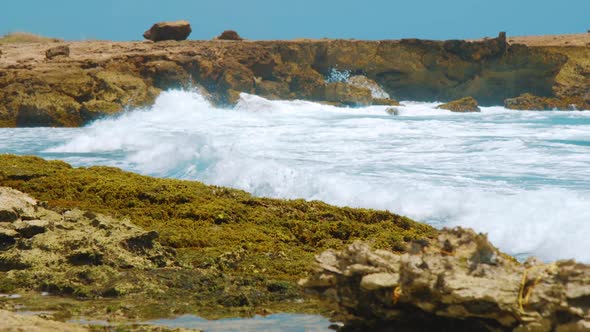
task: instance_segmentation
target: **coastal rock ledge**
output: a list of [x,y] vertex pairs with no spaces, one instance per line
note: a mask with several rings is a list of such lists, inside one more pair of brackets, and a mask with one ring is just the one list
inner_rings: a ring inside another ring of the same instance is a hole
[[441,231],[437,239],[430,242],[415,242],[403,254],[380,250],[373,250],[366,244],[357,241],[342,251],[328,250],[317,256],[317,266],[314,273],[307,279],[300,281],[304,287],[317,294],[329,304],[335,306],[345,324],[343,331],[508,331],[521,332],[528,331],[549,332],[590,331],[590,267],[573,261],[560,261],[545,265],[532,258],[522,264],[493,247],[485,236],[472,231],[459,228]]

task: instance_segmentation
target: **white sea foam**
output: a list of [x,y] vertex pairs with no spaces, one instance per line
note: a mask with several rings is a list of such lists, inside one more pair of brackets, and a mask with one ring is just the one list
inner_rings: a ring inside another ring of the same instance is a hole
[[[0,129],[0,140],[8,143],[0,152],[34,153],[47,157],[60,158],[78,165],[105,163],[152,175],[193,179],[215,184],[240,188],[261,196],[316,199],[339,205],[385,209],[431,223],[439,227],[462,225],[488,233],[494,243],[512,254],[534,254],[544,259],[571,258],[590,262],[590,155],[590,114],[583,112],[516,112],[499,107],[483,108],[480,114],[459,114],[436,109],[436,104],[405,102],[397,116],[386,114],[385,107],[341,108],[302,101],[271,101],[244,93],[235,109],[217,109],[196,93],[171,91],[161,95],[153,107],[128,113],[117,118],[98,121],[86,128],[74,129],[35,129],[35,135],[28,129]],[[46,141],[42,149],[38,144],[31,150],[26,141]]]

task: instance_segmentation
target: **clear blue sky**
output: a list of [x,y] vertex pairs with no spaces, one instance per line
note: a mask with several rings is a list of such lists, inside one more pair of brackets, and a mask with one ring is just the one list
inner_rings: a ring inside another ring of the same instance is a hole
[[209,39],[226,29],[235,29],[246,39],[289,39],[302,37],[317,38],[396,39],[406,37],[435,39],[470,38],[494,36],[500,31],[507,31],[509,35],[552,34],[586,32],[590,27],[590,0],[353,0],[115,0],[3,0],[0,13],[0,34],[17,31],[25,31],[67,39],[92,39],[137,40],[142,39],[142,33],[156,21],[184,19],[191,21],[194,30],[189,39]]

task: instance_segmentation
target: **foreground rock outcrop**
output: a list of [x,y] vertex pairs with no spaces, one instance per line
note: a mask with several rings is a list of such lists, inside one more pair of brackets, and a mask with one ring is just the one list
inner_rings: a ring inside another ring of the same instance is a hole
[[[241,91],[275,99],[302,99],[322,102],[331,99],[333,90],[327,88],[327,78],[334,68],[367,78],[363,82],[349,81],[352,86],[371,89],[371,104],[396,105],[391,100],[381,98],[387,95],[396,100],[445,101],[471,96],[482,105],[500,105],[508,98],[513,98],[525,93],[562,100],[574,97],[586,102],[589,98],[590,47],[531,47],[509,43],[502,37],[473,42],[457,40],[437,41],[406,39],[395,41],[320,40],[227,42],[223,40],[170,42],[70,42],[70,57],[57,57],[49,61],[45,59],[45,51],[54,44],[0,44],[0,127],[49,126],[79,126],[102,116],[121,112],[127,107],[139,107],[151,104],[163,89],[200,87],[210,95],[213,103],[220,105],[232,105]],[[382,91],[375,90],[375,82]]]
[[0,271],[1,291],[17,288],[35,289],[84,297],[106,296],[111,297],[131,292],[141,292],[143,287],[152,287],[156,284],[146,279],[139,278],[134,280],[135,284],[123,277],[122,270],[145,270],[177,266],[174,249],[164,248],[157,240],[159,235],[155,232],[147,232],[125,220],[118,220],[98,214],[73,209],[58,213],[45,208],[45,203],[39,202],[20,192],[10,188],[0,187]]
[[15,313],[3,310],[0,310],[0,331],[7,332],[53,332],[57,331],[64,332],[87,332],[91,330],[77,325],[53,321],[29,315],[19,315]]
[[442,231],[436,240],[429,242],[415,242],[403,253],[371,249],[368,245],[357,242],[340,251],[328,250],[317,256],[317,267],[314,273],[301,284],[317,293],[326,301],[337,306],[342,318],[349,323],[344,330],[361,331],[369,327],[375,331],[505,331],[590,331],[590,266],[564,261],[546,264],[530,259],[522,264],[500,252],[490,244],[485,236],[469,230],[456,229]]

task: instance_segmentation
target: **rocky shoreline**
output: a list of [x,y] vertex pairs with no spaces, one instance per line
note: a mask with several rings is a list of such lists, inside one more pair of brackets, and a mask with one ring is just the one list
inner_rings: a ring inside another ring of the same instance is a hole
[[[484,235],[461,229],[440,231],[389,212],[335,207],[319,202],[257,198],[238,190],[203,185],[197,182],[151,178],[108,167],[73,168],[62,161],[48,161],[35,157],[0,155],[0,294],[19,294],[17,298],[0,297],[0,310],[52,312],[49,318],[64,320],[77,317],[108,320],[122,331],[166,331],[126,323],[193,313],[213,317],[291,312],[321,313],[346,323],[341,331],[389,331],[393,328],[412,331],[436,328],[442,331],[590,331],[590,267],[569,260],[547,264],[531,259],[523,264],[496,249]],[[15,324],[44,323],[11,316]],[[320,302],[306,295],[299,286],[319,296]]]
[[[77,127],[102,116],[119,113],[127,108],[150,105],[162,90],[173,88],[199,88],[217,105],[233,105],[242,91],[273,99],[300,99],[341,104],[383,104],[378,98],[367,97],[367,88],[337,86],[338,82],[326,82],[332,70],[344,71],[353,75],[362,75],[375,82],[393,99],[385,104],[395,104],[395,100],[444,101],[472,97],[481,105],[503,105],[517,109],[590,109],[590,46],[528,46],[521,44],[511,44],[502,33],[498,38],[470,42],[461,40],[433,41],[410,39],[395,41],[320,40],[274,41],[222,40],[206,41],[120,42],[93,41],[18,44],[12,43],[0,44],[0,127],[56,126]],[[49,57],[47,51],[58,46],[68,46],[68,51]]]

